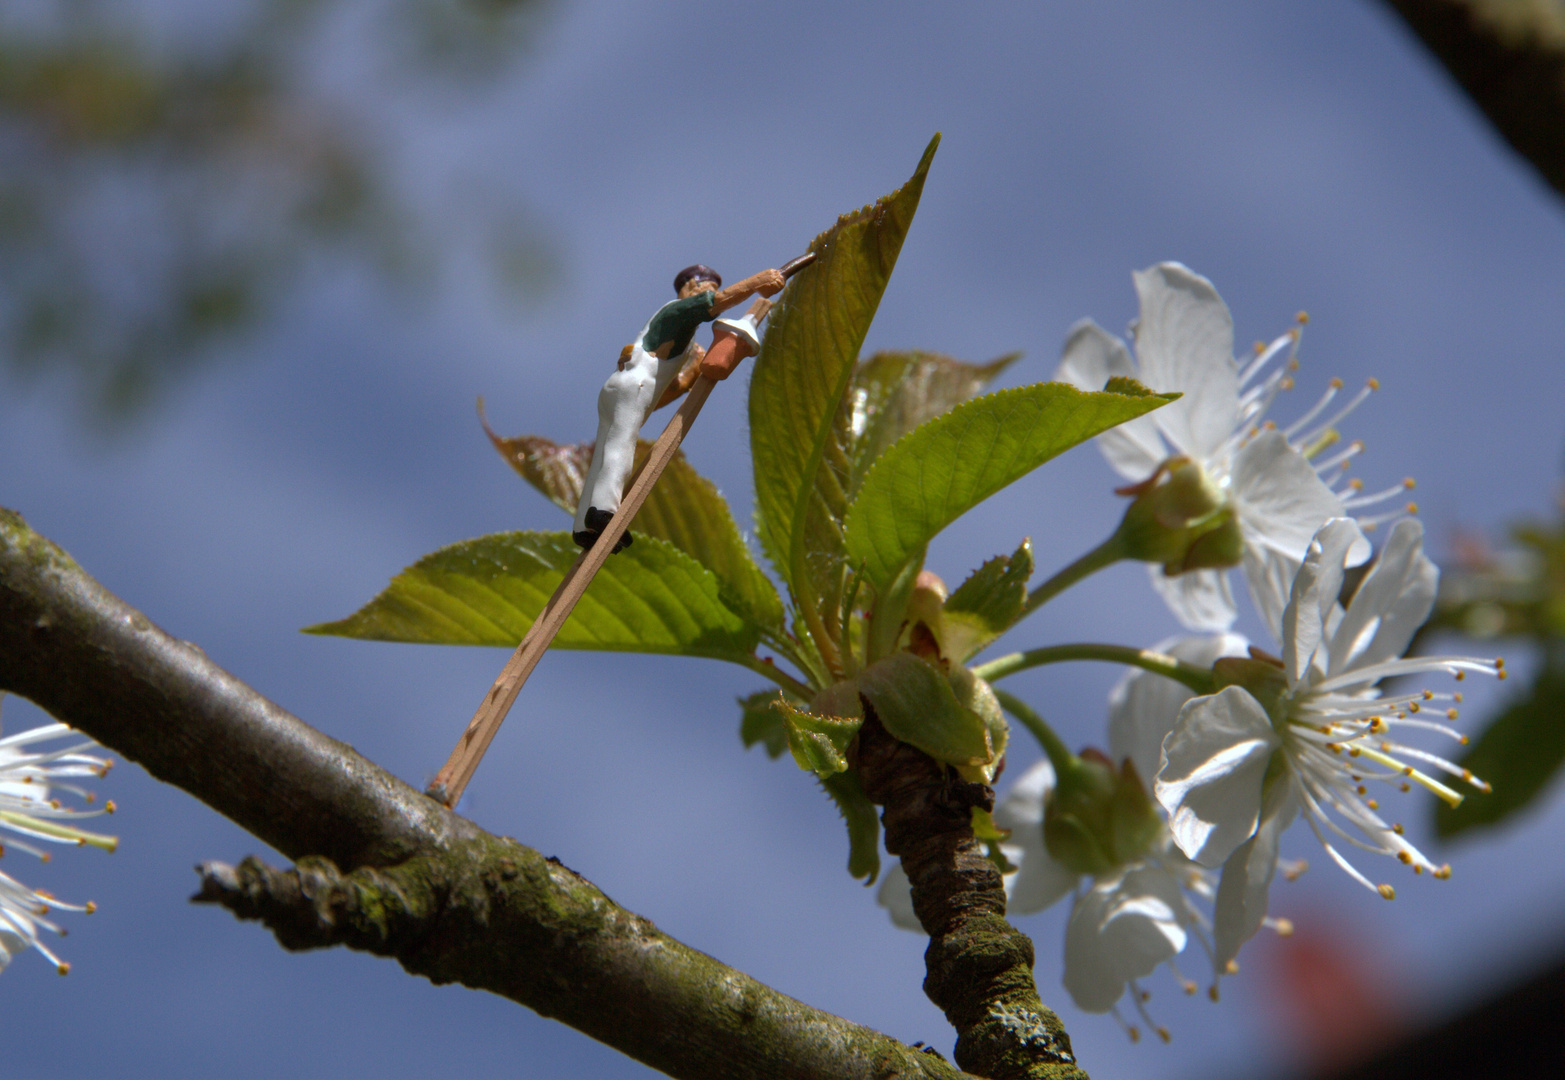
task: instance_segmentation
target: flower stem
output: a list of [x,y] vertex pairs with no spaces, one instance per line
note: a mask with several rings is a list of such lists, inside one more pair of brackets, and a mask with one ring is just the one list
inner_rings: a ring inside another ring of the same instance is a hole
[[1178,681],[1199,694],[1214,693],[1216,688],[1211,670],[1189,664],[1171,656],[1150,650],[1109,644],[1080,643],[1038,648],[1007,655],[973,668],[973,674],[991,681],[1031,668],[1052,663],[1082,660],[1096,660],[1135,666]]
[[1006,691],[994,687],[994,692],[999,703],[1032,733],[1043,748],[1058,776],[1064,776],[1073,770],[1079,759],[1070,750],[1044,719],[1018,698]]
[[808,703],[815,695],[816,691],[778,668],[775,663],[750,655],[741,662],[747,667],[771,680],[787,692]]
[[1128,557],[1120,532],[1116,532],[1101,544],[1059,571],[1029,594],[1018,618],[1024,617],[1069,587],[1093,573]]

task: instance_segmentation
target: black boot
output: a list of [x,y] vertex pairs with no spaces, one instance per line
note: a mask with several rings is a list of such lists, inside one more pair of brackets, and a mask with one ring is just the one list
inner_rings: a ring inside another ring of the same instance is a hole
[[[573,533],[573,541],[582,549],[590,549],[613,518],[613,513],[590,506],[583,518],[587,528]],[[610,554],[616,553],[630,546],[633,541],[633,535],[627,530],[621,537]]]

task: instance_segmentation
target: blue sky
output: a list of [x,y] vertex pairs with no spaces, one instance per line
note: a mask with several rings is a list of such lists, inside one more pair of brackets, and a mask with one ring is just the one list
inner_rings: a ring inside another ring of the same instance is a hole
[[[945,133],[917,217],[866,348],[931,348],[976,361],[1023,349],[1007,385],[1049,378],[1068,327],[1085,315],[1118,332],[1136,314],[1130,271],[1176,258],[1211,278],[1233,310],[1240,342],[1272,337],[1309,310],[1298,390],[1278,415],[1304,410],[1331,376],[1383,386],[1346,427],[1370,445],[1359,472],[1371,486],[1411,475],[1435,551],[1458,523],[1490,528],[1550,508],[1565,449],[1565,204],[1543,187],[1381,6],[1363,2],[1157,4],[1145,1],[965,8],[905,5],[576,4],[559,7],[516,76],[477,107],[407,109],[394,130],[398,185],[453,234],[475,228],[472,191],[503,191],[560,253],[555,291],[526,306],[499,305],[475,263],[410,297],[328,263],[313,266],[274,319],[180,388],[152,419],[117,440],[84,431],[62,385],[0,383],[0,504],[19,511],[118,594],[286,707],[419,787],[435,771],[505,657],[500,651],[408,647],[301,636],[298,627],[348,614],[412,560],[444,543],[509,528],[564,528],[564,518],[493,455],[472,413],[481,393],[497,430],[590,439],[596,392],[621,345],[666,296],[673,271],[699,259],[734,278],[793,256],[834,219],[902,183],[933,132]],[[557,653],[545,658],[474,782],[464,809],[479,823],[557,856],[672,934],[816,1006],[949,1051],[950,1029],[921,993],[922,941],[894,929],[845,869],[846,839],[828,802],[794,766],[739,747],[735,697],[761,688],[753,675],[709,661]],[[197,860],[276,854],[190,798],[125,765],[101,786],[120,805],[118,853],[80,852],[10,872],[101,910],[71,921],[68,980],[26,957],[0,977],[8,1075],[233,1076],[314,1075],[643,1076],[647,1069],[501,999],[409,978],[388,962],[342,951],[290,956],[259,928],[187,903]],[[1284,848],[1317,864],[1299,883],[1273,890],[1277,912],[1356,941],[1403,1015],[1438,1015],[1524,970],[1565,943],[1549,899],[1565,872],[1559,793],[1508,831],[1448,850],[1454,880],[1410,883],[1392,905],[1373,899],[1330,866],[1301,829]],[[1131,1045],[1112,1020],[1075,1011],[1058,984],[1062,911],[1021,919],[1039,945],[1038,979],[1095,1078],[1288,1074],[1293,1046],[1271,1007],[1261,947],[1219,1005],[1180,999],[1166,977],[1148,983],[1174,1043]],[[935,542],[928,564],[951,580],[1030,534],[1044,573],[1102,539],[1117,518],[1116,479],[1093,448],[1078,449],[996,497]],[[1084,639],[1147,645],[1177,630],[1133,566],[1080,585],[1006,639],[1020,646]],[[751,496],[742,379],[721,386],[685,448],[747,519]],[[1033,672],[1013,684],[1076,744],[1101,744],[1109,667]],[[42,719],[30,705],[6,702],[7,731]],[[1416,833],[1429,809],[1417,802],[1404,813]],[[1012,775],[1037,756],[1019,744]],[[1486,714],[1475,686],[1467,718]]]

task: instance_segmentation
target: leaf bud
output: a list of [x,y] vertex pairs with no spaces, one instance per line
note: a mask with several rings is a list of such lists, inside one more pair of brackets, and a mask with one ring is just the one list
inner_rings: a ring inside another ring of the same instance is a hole
[[1162,826],[1162,819],[1129,758],[1117,769],[1107,756],[1089,747],[1068,769],[1057,769],[1058,783],[1044,814],[1044,838],[1051,857],[1075,872],[1092,875],[1104,875],[1146,854]]

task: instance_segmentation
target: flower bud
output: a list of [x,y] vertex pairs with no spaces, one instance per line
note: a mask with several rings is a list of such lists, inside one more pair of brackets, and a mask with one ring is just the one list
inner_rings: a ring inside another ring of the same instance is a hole
[[1058,770],[1058,783],[1044,815],[1044,840],[1051,856],[1068,868],[1081,874],[1104,875],[1144,855],[1159,832],[1163,822],[1129,758],[1120,770],[1101,752],[1088,748],[1068,769]]
[[1170,577],[1197,569],[1237,566],[1243,553],[1243,541],[1237,517],[1225,491],[1211,480],[1199,464],[1185,456],[1169,458],[1149,479],[1117,492],[1134,497],[1116,534],[1128,558],[1161,564]]

